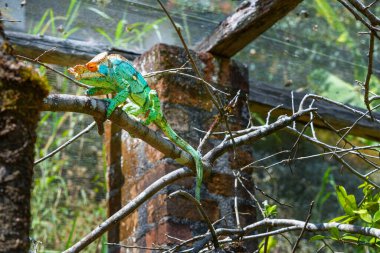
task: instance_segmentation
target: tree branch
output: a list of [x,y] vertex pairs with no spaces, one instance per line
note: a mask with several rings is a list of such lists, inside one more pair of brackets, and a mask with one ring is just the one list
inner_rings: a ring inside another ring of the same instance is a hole
[[[123,129],[131,133],[136,137],[144,141],[169,157],[173,158],[179,163],[190,168],[195,169],[195,165],[192,158],[189,154],[177,147],[168,140],[162,137],[160,133],[152,130],[131,118],[125,113],[121,109],[117,108],[111,116],[110,120],[118,125]],[[107,104],[104,100],[92,98],[82,96],[54,94],[48,96],[44,101],[42,110],[49,111],[66,111],[82,113],[90,115],[96,118],[104,118],[106,110]]]
[[[273,123],[269,125],[265,125],[256,130],[253,131],[241,136],[237,137],[234,139],[236,146],[239,146],[253,142],[271,134],[289,125],[298,118],[304,115],[316,110],[315,108],[310,108],[297,112],[291,116],[281,116],[278,120]],[[203,159],[208,163],[212,164],[216,159],[218,157],[232,148],[233,144],[232,140],[228,140],[221,143],[206,154]]]
[[68,249],[62,253],[74,253],[79,252],[102,235],[104,233],[112,227],[134,211],[141,205],[161,189],[175,181],[182,178],[187,177],[192,175],[192,171],[186,168],[180,168],[160,178],[148,187],[136,197],[114,214],[85,236],[78,242]]

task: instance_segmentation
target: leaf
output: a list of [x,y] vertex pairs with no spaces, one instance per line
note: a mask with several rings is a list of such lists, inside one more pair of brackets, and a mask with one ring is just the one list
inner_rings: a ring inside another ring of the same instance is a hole
[[336,192],[338,200],[340,204],[344,210],[346,214],[351,215],[355,214],[353,213],[355,212],[352,211],[357,210],[357,206],[355,196],[353,195],[348,195],[344,187],[342,186],[337,186],[336,188]]
[[349,35],[347,31],[344,32],[338,37],[337,42],[342,43],[342,44],[347,42],[349,38]]
[[108,40],[110,44],[114,44],[112,38],[101,28],[96,28],[96,31],[103,36]]
[[364,214],[369,212],[365,209],[359,209],[361,210],[352,211],[355,213],[361,215],[359,214]]
[[340,238],[340,234],[338,228],[334,227],[330,229],[329,230],[331,234],[333,239],[339,240]]
[[[269,236],[268,239],[267,252],[271,252],[271,249],[276,246],[277,242],[277,241],[273,236]],[[263,253],[264,251],[264,246],[263,246],[265,242],[265,239],[264,239],[260,242],[259,249],[259,253]]]
[[326,239],[326,236],[320,235],[316,235],[312,237],[308,240],[310,241],[314,241],[319,240]]
[[344,215],[342,216],[341,216],[334,218],[333,219],[329,221],[329,223],[333,222],[337,222],[341,221],[350,217],[349,215]]
[[65,38],[67,38],[73,34],[80,29],[79,27],[75,27],[69,30],[70,31],[65,32],[64,37]]
[[95,13],[108,20],[112,20],[112,19],[109,15],[104,12],[97,9],[93,7],[89,7],[86,9],[90,9],[89,10],[94,12]]
[[359,241],[359,238],[351,235],[345,235],[340,239],[354,241]]
[[373,222],[376,222],[380,220],[380,210],[379,210],[374,214],[373,218]]
[[372,223],[372,217],[367,211],[366,213],[360,214],[359,215],[362,220],[368,223]]
[[38,24],[34,27],[32,32],[33,34],[37,34],[40,33],[40,30],[46,19],[49,14],[51,9],[47,9],[44,13]]

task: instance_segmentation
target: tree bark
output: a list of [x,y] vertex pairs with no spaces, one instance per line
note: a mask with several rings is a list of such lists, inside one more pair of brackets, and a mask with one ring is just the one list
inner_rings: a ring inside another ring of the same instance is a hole
[[42,79],[36,72],[17,61],[12,57],[0,51],[0,252],[5,252],[9,253],[16,252],[20,253],[29,251],[30,209],[30,201],[33,171],[34,151],[34,146],[36,138],[36,128],[43,99],[48,93],[48,88],[46,80]]

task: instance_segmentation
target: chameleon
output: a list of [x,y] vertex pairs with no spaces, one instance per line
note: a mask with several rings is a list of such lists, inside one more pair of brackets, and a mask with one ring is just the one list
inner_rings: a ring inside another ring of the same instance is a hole
[[148,125],[153,123],[173,142],[193,157],[196,167],[196,180],[195,197],[200,202],[200,192],[203,175],[203,167],[200,153],[196,150],[176,133],[169,124],[163,113],[156,90],[151,89],[144,78],[127,59],[117,54],[110,54],[104,52],[97,55],[85,65],[77,65],[68,69],[69,74],[74,75],[75,79],[90,86],[86,91],[86,95],[91,96],[97,95],[116,94],[112,99],[107,98],[108,106],[106,112],[107,120],[118,106],[122,106],[122,110],[137,120],[144,125]]

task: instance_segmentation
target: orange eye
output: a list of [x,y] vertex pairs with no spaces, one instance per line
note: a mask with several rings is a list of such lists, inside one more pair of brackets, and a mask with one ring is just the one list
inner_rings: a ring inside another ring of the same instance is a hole
[[92,72],[96,72],[98,69],[98,64],[95,62],[90,62],[86,64],[87,69]]

